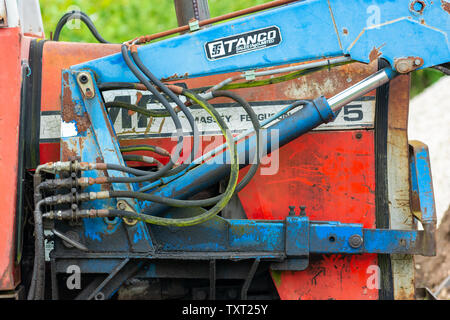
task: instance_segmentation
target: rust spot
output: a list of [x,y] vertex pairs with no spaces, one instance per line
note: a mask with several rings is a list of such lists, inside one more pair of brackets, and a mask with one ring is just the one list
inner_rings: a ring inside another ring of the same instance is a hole
[[137,99],[136,101],[136,105],[138,105],[143,96],[141,92],[137,92],[136,95]]
[[348,35],[348,29],[347,28],[343,28],[343,33],[344,35]]
[[[283,93],[282,97],[288,99],[298,99],[299,96],[306,99],[313,99],[317,96],[323,95],[327,96],[332,96],[347,88],[352,84],[362,80],[377,70],[377,66],[372,64],[370,65],[359,63],[353,63],[333,68],[329,71],[323,70],[307,75],[301,77],[293,81],[273,85],[273,89],[268,86],[268,90],[264,92],[254,90],[250,93],[244,89],[240,89],[241,93],[246,95],[249,101],[261,101],[261,99],[273,100],[272,96],[280,96],[279,92]],[[351,78],[351,83],[345,80]]]
[[185,74],[181,75],[179,75],[176,73],[173,75],[166,78],[162,78],[161,81],[165,82],[169,82],[175,80],[184,79],[188,78],[189,74],[186,72]]
[[446,0],[441,0],[441,5],[444,10],[448,13],[450,14],[450,2],[444,1]]
[[[410,6],[410,10],[417,13],[422,14],[425,8],[426,4],[424,1],[420,0],[416,0],[416,1],[411,2]],[[416,4],[418,4],[417,6],[416,8]]]
[[104,183],[100,185],[100,190],[103,191],[110,191],[111,189],[111,183]]
[[381,47],[378,48],[374,47],[371,51],[369,55],[369,61],[371,62],[378,59],[381,55],[382,53],[379,51]]
[[61,152],[62,152],[61,156],[61,160],[63,161],[67,161],[70,159],[78,156],[77,152],[71,149],[66,141],[61,141]]
[[88,117],[86,111],[81,116],[77,114],[75,110],[76,104],[73,102],[70,88],[68,84],[68,74],[64,74],[64,80],[63,99],[62,117],[63,121],[68,122],[75,121],[77,129],[79,133],[84,132],[89,128],[91,124]]

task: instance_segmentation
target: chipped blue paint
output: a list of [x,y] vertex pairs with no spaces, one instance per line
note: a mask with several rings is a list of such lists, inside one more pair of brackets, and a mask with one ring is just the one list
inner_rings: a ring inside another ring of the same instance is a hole
[[[357,61],[369,63],[372,49],[377,48],[380,57],[390,62],[393,67],[395,59],[409,57],[421,57],[424,61],[422,68],[449,62],[450,55],[448,36],[450,30],[449,15],[441,6],[441,1],[428,2],[423,14],[415,14],[410,9],[410,1],[402,0],[378,0],[375,7],[372,0],[353,1],[341,0],[307,0],[261,12],[220,24],[195,32],[152,43],[138,48],[138,52],[145,65],[159,78],[167,78],[176,74],[181,75],[187,74],[191,77],[196,77],[242,70],[246,70],[347,54]],[[208,60],[204,44],[221,38],[265,28],[276,25],[280,30],[282,41],[279,45],[215,60]],[[127,67],[119,53],[71,67],[75,70],[87,68],[95,72],[100,82],[128,81],[133,82],[138,81]]]
[[432,178],[431,167],[428,148],[425,144],[417,141],[411,141],[410,143],[412,147],[412,152],[410,159],[411,183],[412,191],[416,193],[419,200],[420,209],[422,217],[421,218],[422,222],[426,224],[436,224],[437,219],[436,214],[434,195]]

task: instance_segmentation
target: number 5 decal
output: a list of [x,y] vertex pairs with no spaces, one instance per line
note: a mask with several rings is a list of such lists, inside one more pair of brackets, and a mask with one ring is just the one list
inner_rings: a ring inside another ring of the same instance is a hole
[[362,105],[349,105],[344,107],[344,120],[347,121],[359,121],[363,119],[363,116]]

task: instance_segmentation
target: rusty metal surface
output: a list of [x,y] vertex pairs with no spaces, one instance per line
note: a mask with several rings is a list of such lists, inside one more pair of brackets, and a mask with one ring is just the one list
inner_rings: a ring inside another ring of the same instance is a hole
[[42,82],[41,107],[42,111],[52,111],[61,110],[61,92],[62,70],[79,63],[98,58],[111,54],[116,53],[120,51],[120,45],[109,44],[73,43],[47,41],[43,51],[42,72]]
[[450,2],[448,2],[445,0],[441,0],[441,5],[443,9],[444,10],[448,13],[450,14]]
[[[63,89],[63,97],[62,105],[63,103],[62,114],[62,120],[67,123],[74,121],[76,124],[78,133],[84,133],[90,126],[90,122],[86,112],[81,113],[76,111],[77,107],[73,100],[71,90],[68,81],[68,74],[64,74]],[[82,110],[80,105],[78,109]]]
[[[409,104],[410,75],[401,75],[391,81],[389,93],[388,126],[388,143],[387,148],[388,170],[388,188],[390,223],[391,229],[413,229],[413,217],[410,206],[409,160],[409,153],[407,131],[407,127]],[[414,260],[413,256],[407,255],[391,255],[391,261],[393,274],[394,294],[394,299],[405,300],[414,299],[415,294],[414,281]]]

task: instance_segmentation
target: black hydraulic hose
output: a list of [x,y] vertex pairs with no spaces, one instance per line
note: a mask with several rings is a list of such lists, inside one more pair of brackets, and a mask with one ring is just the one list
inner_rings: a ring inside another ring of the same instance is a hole
[[[150,194],[130,191],[110,191],[109,194],[111,198],[133,198],[141,200],[155,202],[170,206],[179,207],[201,207],[214,205],[223,198],[223,194],[210,198],[198,200],[181,200],[158,196]],[[227,97],[239,103],[244,109],[250,117],[255,130],[257,143],[256,150],[256,163],[252,165],[250,169],[241,181],[236,187],[234,193],[238,192],[244,188],[249,182],[256,172],[260,163],[259,155],[260,151],[260,125],[256,114],[249,104],[241,97],[233,92],[223,91],[217,91],[213,93],[213,97]],[[189,95],[193,95],[200,100],[202,99],[188,90],[183,90],[183,93]],[[307,103],[307,101],[299,101],[298,105]]]
[[86,25],[89,29],[94,37],[101,43],[111,43],[107,41],[99,34],[99,33],[89,16],[83,12],[79,11],[72,11],[63,15],[57,24],[57,25],[54,32],[53,39],[55,41],[59,41],[60,34],[65,24],[70,20],[74,19],[78,19],[85,23]]
[[[235,194],[242,190],[251,180],[259,167],[260,161],[260,131],[261,127],[256,114],[249,104],[241,97],[235,93],[227,91],[217,91],[213,92],[213,97],[227,97],[236,101],[243,107],[250,117],[255,130],[257,143],[256,150],[256,164],[253,164],[245,176],[237,185],[234,192]],[[201,207],[213,205],[223,197],[222,194],[214,197],[198,200],[182,200],[157,196],[151,194],[134,192],[132,195],[127,191],[122,192],[120,191],[114,191],[109,194],[113,197],[135,198],[141,200],[155,202],[169,206],[180,207],[193,207],[197,206]],[[309,100],[298,100],[292,104],[292,109],[306,104],[312,102]]]
[[35,245],[35,262],[33,270],[32,280],[30,290],[27,299],[30,300],[43,300],[45,293],[45,255],[44,236],[43,229],[42,212],[41,208],[45,202],[44,200],[40,200],[37,204],[34,213],[34,219],[35,227],[34,225]]
[[[200,209],[202,213],[194,217],[174,219],[155,216],[124,212],[127,214],[133,214],[135,218],[143,221],[147,223],[155,224],[165,226],[175,226],[182,227],[195,225],[206,221],[212,218],[216,215],[224,208],[231,198],[234,193],[237,183],[239,171],[239,162],[237,156],[237,148],[230,133],[226,124],[218,112],[206,101],[200,97],[186,90],[182,93],[205,108],[217,123],[226,139],[229,151],[231,155],[231,165],[230,176],[227,187],[219,201],[209,210]],[[97,199],[103,199],[115,197],[142,198],[148,199],[152,198],[157,201],[163,201],[167,200],[172,202],[176,201],[176,206],[180,205],[186,207],[186,201],[182,200],[177,200],[164,198],[143,193],[133,192],[125,192],[123,193],[112,191],[111,192],[87,193],[77,195],[78,201],[87,201]],[[65,203],[72,201],[73,194],[60,195],[44,199],[50,203]],[[85,217],[94,217],[106,212],[109,214],[116,211],[102,210],[87,210]],[[52,214],[48,213],[45,217],[54,218]],[[198,206],[198,201],[192,206]],[[192,201],[187,203],[192,204]],[[70,216],[73,214],[70,211]]]
[[162,167],[163,165],[161,162],[156,159],[155,158],[141,155],[137,155],[134,154],[130,155],[124,155],[122,156],[125,161],[134,161],[147,163],[152,164],[156,164],[158,168]]
[[[106,82],[98,84],[98,89],[101,91],[117,90],[124,89],[139,90],[144,89],[140,83],[122,82]],[[146,87],[145,90],[147,90]]]
[[165,197],[155,195],[141,192],[127,191],[109,191],[110,198],[131,198],[145,201],[149,201],[158,203],[174,207],[204,207],[213,205],[217,203],[222,197],[222,195],[212,198],[197,200],[183,200]]
[[[163,110],[151,110],[137,106],[133,104],[128,103],[119,101],[112,101],[114,102],[109,102],[105,103],[105,107],[106,109],[113,108],[120,108],[130,110],[138,113],[148,117],[169,117],[170,115],[167,111]],[[179,112],[179,110],[174,110],[175,112]]]
[[125,172],[138,176],[148,176],[149,174],[149,172],[144,170],[141,170],[125,166],[113,164],[106,164],[106,168],[109,170],[113,170],[118,171]]
[[[171,90],[150,71],[143,63],[139,57],[137,50],[131,52],[132,57],[137,66],[161,91],[169,96],[177,105],[182,111],[185,115],[193,131],[193,147],[191,151],[190,157],[192,162],[194,161],[199,149],[199,132],[195,120],[190,111],[185,105],[172,90]],[[179,172],[187,167],[189,165],[185,164],[174,169],[169,175],[172,175]]]
[[[237,193],[243,189],[250,181],[256,173],[259,167],[260,163],[260,131],[261,127],[258,119],[256,114],[253,109],[248,103],[248,102],[237,94],[233,92],[227,91],[220,90],[212,92],[213,97],[224,97],[229,98],[240,104],[249,116],[255,131],[257,144],[256,149],[256,163],[252,164],[249,170],[242,180],[239,182],[234,192]],[[218,198],[222,196],[218,196],[213,198]]]
[[[177,130],[178,137],[178,141],[176,146],[175,155],[177,159],[175,161],[176,162],[181,152],[183,145],[183,141],[182,128],[180,120],[175,112],[167,100],[153,87],[149,81],[140,71],[134,64],[128,54],[128,48],[126,45],[122,45],[121,51],[124,60],[130,70],[147,88],[155,97],[155,98],[159,100],[169,113],[174,122],[175,126]],[[156,172],[144,176],[127,178],[123,177],[109,177],[109,182],[116,183],[130,183],[137,182],[152,181],[161,177],[169,171],[174,165],[174,162],[171,158],[166,165]]]
[[440,65],[431,67],[433,68],[440,71],[446,75],[450,75],[450,68],[447,66],[450,64],[444,64]]

